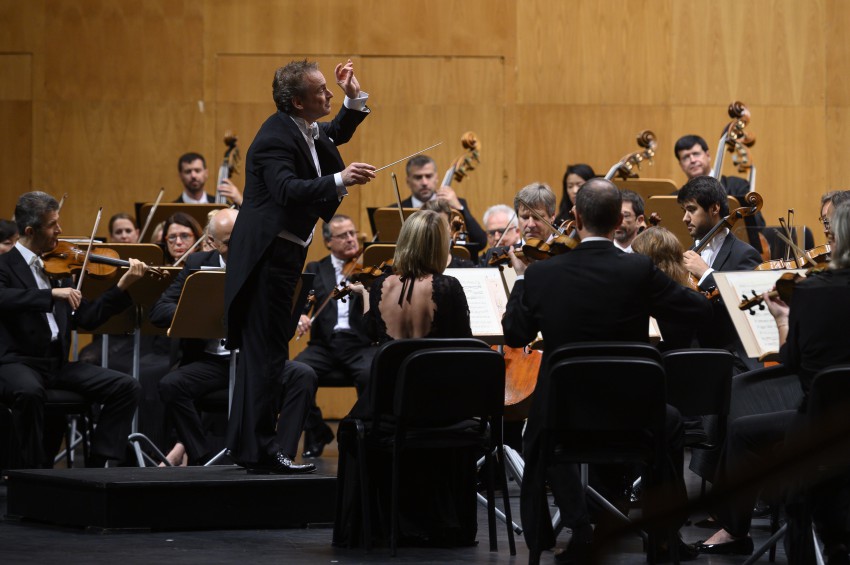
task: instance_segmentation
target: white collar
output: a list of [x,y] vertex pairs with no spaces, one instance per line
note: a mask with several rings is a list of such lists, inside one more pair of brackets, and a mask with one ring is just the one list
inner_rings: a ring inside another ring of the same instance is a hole
[[196,199],[193,197],[184,189],[182,198],[184,203],[188,203],[207,204],[208,202],[206,193],[202,191],[202,195],[200,199]]
[[15,243],[15,247],[22,255],[24,260],[28,266],[31,266],[33,262],[33,258],[39,257],[35,253],[20,243],[20,240]]
[[319,138],[319,131],[318,124],[315,122],[309,123],[303,118],[290,115],[290,118],[294,121],[298,128],[305,137],[312,137],[314,140]]

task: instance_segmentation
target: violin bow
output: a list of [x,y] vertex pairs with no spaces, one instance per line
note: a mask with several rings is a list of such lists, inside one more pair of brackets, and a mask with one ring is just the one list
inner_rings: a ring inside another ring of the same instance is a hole
[[497,241],[494,247],[499,247],[508,230],[512,227],[512,224],[516,221],[517,215],[515,211],[514,212],[510,219],[505,229],[500,237]]
[[83,283],[90,255],[94,246],[94,240],[102,215],[102,207],[100,207],[97,213],[91,236],[89,240],[89,244],[86,250],[80,275],[77,281],[76,291],[80,291]]
[[400,219],[402,226],[405,220],[403,213],[399,189],[396,175],[393,171],[391,174],[391,178],[395,193],[398,209]]
[[65,192],[62,197],[59,201],[57,211],[61,211],[62,208],[64,204],[68,197],[68,193],[66,192]]
[[137,243],[142,243],[144,235],[150,224],[156,210],[163,196],[165,191],[164,187],[161,187],[160,191],[155,201],[148,214],[143,227],[139,234],[137,241]]
[[202,234],[191,247],[184,252],[173,264],[174,267],[179,266],[188,256],[190,254],[202,243],[206,236]]

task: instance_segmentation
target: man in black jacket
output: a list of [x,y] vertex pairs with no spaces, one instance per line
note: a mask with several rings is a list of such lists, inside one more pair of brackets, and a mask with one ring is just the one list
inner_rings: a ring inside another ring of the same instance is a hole
[[278,382],[288,357],[288,342],[296,330],[291,309],[317,219],[330,220],[350,186],[368,183],[374,176],[375,166],[363,163],[344,164],[336,146],[346,143],[369,112],[365,105],[367,95],[362,92],[350,60],[337,66],[335,72],[337,82],[346,94],[346,100],[332,122],[317,122],[330,113],[332,94],[316,64],[305,61],[292,62],[276,71],[273,83],[273,97],[279,110],[264,122],[250,146],[245,163],[246,183],[243,204],[231,238],[233,253],[225,287],[225,299],[228,328],[228,348],[242,347],[228,432],[228,444],[236,461],[248,466],[272,464],[279,458],[274,451],[275,421],[271,408],[272,388]]
[[[182,344],[183,356],[180,367],[163,378],[159,385],[160,395],[176,429],[178,440],[185,450],[190,465],[204,464],[213,454],[206,440],[200,417],[194,405],[196,399],[210,392],[226,388],[228,384],[229,352],[222,345],[220,340],[184,340]],[[278,473],[302,473],[315,471],[313,464],[300,465],[293,462],[308,408],[315,394],[317,376],[308,366],[293,362],[286,365],[279,383],[275,383],[276,397],[274,413],[279,414],[275,444],[278,455],[275,464],[264,469]],[[157,326],[168,327],[171,323],[187,277],[194,272],[203,268],[225,269],[229,255],[230,238],[237,211],[225,208],[213,216],[208,230],[213,250],[190,255],[182,271],[150,311],[151,321]],[[179,446],[168,455],[172,464],[181,464],[183,450]]]
[[[331,299],[313,320],[306,314],[301,316],[297,330],[298,337],[310,330],[310,340],[307,347],[295,359],[308,365],[320,375],[325,375],[335,370],[342,371],[346,377],[353,379],[359,396],[363,395],[369,379],[372,358],[376,349],[372,347],[363,324],[363,300],[359,293],[351,293],[344,301]],[[310,262],[304,270],[315,274],[314,282],[315,310],[322,306],[339,283],[346,280],[345,270],[361,251],[355,224],[348,216],[337,214],[328,223],[324,223],[322,231],[325,245],[331,254],[317,262]],[[331,429],[323,422],[321,410],[314,403],[305,425],[304,458],[319,457],[325,447],[334,438]]]
[[58,448],[61,428],[55,430],[44,421],[45,388],[72,390],[103,406],[91,442],[91,454],[86,466],[103,467],[108,460],[119,460],[123,458],[134,412],[138,404],[140,387],[130,375],[80,362],[68,363],[71,329],[76,325],[89,329],[96,327],[133,304],[126,289],[145,274],[146,266],[135,260],[130,260],[130,267],[115,286],[92,302],[84,300],[69,278],[47,279],[41,256],[55,249],[62,231],[59,222],[59,203],[45,192],[28,192],[19,198],[14,212],[21,238],[10,251],[0,256],[0,398],[12,408],[15,433],[21,450],[21,466],[26,467],[52,466],[52,453]]

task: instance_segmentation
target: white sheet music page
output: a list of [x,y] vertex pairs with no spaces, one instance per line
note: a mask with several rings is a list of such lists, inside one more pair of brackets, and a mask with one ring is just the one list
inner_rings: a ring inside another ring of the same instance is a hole
[[506,268],[504,273],[508,291],[507,293],[498,268],[465,268],[461,269],[446,269],[445,274],[457,278],[464,290],[470,310],[470,320],[473,335],[492,344],[502,343],[503,335],[501,320],[505,311],[509,292],[512,288],[516,278],[515,271],[511,268]]

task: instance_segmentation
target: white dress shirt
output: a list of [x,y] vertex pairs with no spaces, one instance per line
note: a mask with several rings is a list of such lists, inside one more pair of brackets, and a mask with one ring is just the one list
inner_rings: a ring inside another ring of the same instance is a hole
[[[41,258],[18,241],[15,246],[21,254],[29,266],[39,289],[51,291],[52,287],[44,271],[44,264]],[[59,329],[52,308],[51,310],[45,313],[51,332],[51,341],[55,341],[58,339]]]

